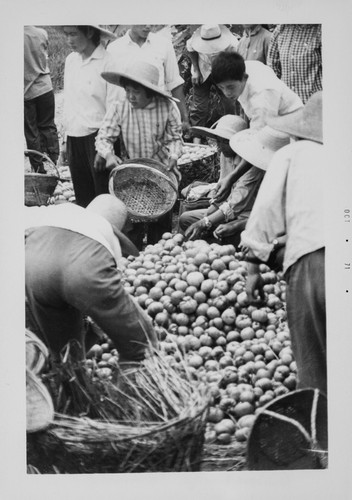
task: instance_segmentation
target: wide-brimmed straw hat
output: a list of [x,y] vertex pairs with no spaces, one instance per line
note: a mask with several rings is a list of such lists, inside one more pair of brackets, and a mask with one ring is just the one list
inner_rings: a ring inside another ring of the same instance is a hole
[[275,130],[268,126],[266,126],[259,130],[248,129],[237,133],[230,139],[230,147],[240,156],[251,164],[265,171],[268,167],[271,160],[276,151],[289,144],[290,140],[289,135]]
[[180,101],[173,97],[167,92],[163,90],[158,86],[159,82],[159,71],[157,67],[146,61],[133,58],[133,59],[125,64],[123,71],[118,70],[114,71],[113,69],[103,72],[101,75],[107,82],[115,85],[122,86],[121,79],[123,77],[133,81],[151,90],[164,97],[166,97],[176,102]]
[[101,36],[106,37],[104,38],[115,39],[118,37],[115,34],[99,25],[89,25],[92,27],[100,31]]
[[[99,30],[100,34],[102,38],[111,40],[115,40],[117,37],[114,33],[99,25],[86,25],[98,30]],[[61,25],[56,27],[61,31],[62,29],[63,31],[64,26],[70,26],[68,25]]]
[[27,432],[36,432],[44,429],[50,425],[54,418],[54,409],[52,399],[48,390],[41,380],[30,370],[26,369],[26,428]]
[[233,135],[249,127],[243,118],[235,115],[225,115],[215,122],[210,128],[197,126],[191,127],[190,131],[196,133],[201,136],[217,139],[221,138],[222,139],[230,140]]
[[192,47],[195,51],[206,54],[211,54],[219,52],[225,50],[230,44],[231,40],[233,36],[231,32],[225,25],[213,24],[204,24],[197,29],[193,34]]
[[110,194],[102,194],[93,199],[88,205],[86,209],[93,211],[106,219],[111,225],[115,234],[119,240],[122,254],[125,258],[131,255],[137,256],[139,252],[135,245],[130,240],[122,231],[127,219],[127,207],[121,200]]
[[311,96],[305,105],[305,106],[293,112],[284,115],[271,118],[268,123],[271,127],[275,129],[303,139],[311,140],[319,143],[323,143],[322,116],[322,91],[319,91]]

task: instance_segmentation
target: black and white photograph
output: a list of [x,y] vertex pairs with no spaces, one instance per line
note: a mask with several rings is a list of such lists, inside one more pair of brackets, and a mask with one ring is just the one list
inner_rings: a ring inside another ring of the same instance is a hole
[[[221,2],[219,16],[210,0],[205,14],[182,0],[171,12],[145,9],[104,9],[104,15],[89,4],[89,14],[78,7],[70,12],[21,14],[16,23],[16,81],[8,98],[18,101],[8,124],[2,124],[9,139],[3,143],[8,170],[15,170],[14,182],[3,182],[9,202],[2,200],[5,220],[2,299],[4,330],[16,338],[13,345],[6,335],[2,350],[11,368],[5,372],[1,387],[9,394],[14,440],[4,431],[0,437],[12,458],[0,462],[19,474],[30,500],[45,492],[51,498],[84,498],[119,491],[120,498],[180,498],[258,498],[349,498],[350,433],[348,422],[351,391],[349,358],[352,282],[350,272],[352,251],[350,147],[351,103],[346,93],[350,83],[349,63],[341,59],[346,33],[338,45],[337,33],[343,32],[350,7],[341,0],[339,13],[310,0],[307,12],[288,1],[253,7],[238,2],[239,16],[229,2]],[[10,488],[5,485],[4,499],[19,499],[20,483]]]

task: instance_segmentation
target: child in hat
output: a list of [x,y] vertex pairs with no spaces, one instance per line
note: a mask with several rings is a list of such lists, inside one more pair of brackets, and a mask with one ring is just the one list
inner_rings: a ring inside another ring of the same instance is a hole
[[[200,236],[212,239],[214,237],[225,243],[230,243],[237,246],[239,242],[239,235],[244,228],[264,174],[262,170],[253,166],[233,187],[228,199],[220,204],[213,203],[208,209],[201,209],[185,212],[181,216],[179,221],[180,229],[185,231],[186,238],[195,239]],[[230,139],[247,128],[246,122],[240,117],[233,115],[226,115],[220,118],[213,128],[195,127],[197,133],[216,139],[220,152],[220,180],[231,172],[235,171],[241,159],[230,146]],[[231,230],[225,230],[223,226],[227,227],[231,223]]]
[[[209,119],[209,101],[210,91],[213,84],[211,73],[211,65],[214,58],[222,51],[233,51],[237,49],[238,43],[237,39],[225,25],[213,24],[205,24],[196,29],[191,37],[187,42],[186,47],[192,64],[191,68],[193,91],[193,96],[190,111],[190,122],[192,126],[205,126]],[[221,100],[225,113],[234,113],[235,108],[233,104],[221,94]],[[194,136],[193,141],[199,143],[201,139],[197,133],[197,131],[193,129]]]
[[[182,151],[182,126],[180,113],[175,103],[176,99],[158,86],[159,78],[158,68],[149,62],[133,58],[128,65],[124,67],[124,71],[113,71],[103,72],[102,76],[106,81],[125,88],[125,97],[114,103],[108,110],[96,138],[96,146],[97,154],[95,162],[96,171],[109,170],[122,163],[122,159],[116,156],[113,149],[114,143],[120,136],[128,159],[141,158],[148,158],[156,160],[164,164],[166,169],[171,170],[178,174],[177,161]],[[148,243],[152,244],[157,242],[165,231],[171,231],[171,213],[168,213],[156,222],[148,226]],[[134,229],[130,235],[137,247],[141,249],[144,233],[144,228],[142,224],[134,224]]]

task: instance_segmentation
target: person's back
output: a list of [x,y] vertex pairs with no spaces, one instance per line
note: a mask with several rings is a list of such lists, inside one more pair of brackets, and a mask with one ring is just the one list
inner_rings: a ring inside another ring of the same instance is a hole
[[[56,165],[59,155],[59,145],[57,129],[55,123],[55,102],[52,83],[48,63],[48,35],[45,30],[34,26],[24,26],[24,130],[27,148],[42,153],[46,153]],[[29,159],[33,170],[39,173],[46,173],[42,159],[35,155],[31,155]]]
[[52,86],[48,64],[48,56],[47,52],[48,46],[48,36],[45,30],[34,26],[24,26],[24,99],[32,99],[52,89]]

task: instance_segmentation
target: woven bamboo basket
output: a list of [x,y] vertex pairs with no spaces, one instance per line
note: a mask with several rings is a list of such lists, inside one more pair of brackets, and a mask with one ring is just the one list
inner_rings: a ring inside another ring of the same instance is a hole
[[40,157],[50,164],[51,169],[54,169],[57,175],[43,174],[33,172],[25,174],[25,206],[36,206],[47,205],[49,199],[53,194],[60,177],[57,169],[55,165],[47,155],[34,150],[25,150],[25,155],[35,155]]
[[317,389],[300,389],[279,397],[264,406],[258,414],[251,430],[247,446],[247,464],[249,470],[278,470],[323,469],[328,467],[328,438],[327,415],[327,397]]
[[179,187],[179,192],[194,181],[200,181],[212,183],[217,181],[219,177],[219,165],[217,160],[218,152],[206,145],[189,143],[185,143],[184,145],[192,149],[197,147],[205,150],[209,150],[210,154],[200,159],[187,162],[178,162],[178,167],[181,173],[182,177]]
[[127,207],[130,219],[134,222],[150,222],[156,220],[171,210],[175,204],[178,194],[178,183],[175,175],[167,170],[164,165],[157,161],[143,158],[136,159],[127,161],[112,170],[110,174],[109,185],[109,192],[117,197],[124,202]]
[[[112,380],[89,381],[86,371],[79,366],[66,368],[66,381],[53,390],[52,384],[55,377],[47,377],[46,382],[51,388],[55,408],[68,409],[65,413],[56,412],[54,420],[48,429],[34,434],[27,435],[27,463],[42,473],[103,473],[199,471],[201,466],[209,399],[206,387],[193,379],[185,365],[183,370],[173,367],[160,355],[156,355],[145,361],[143,367],[123,372],[116,368],[116,379]],[[57,396],[61,397],[64,392],[75,396],[59,404]],[[92,417],[99,414],[99,418]]]

